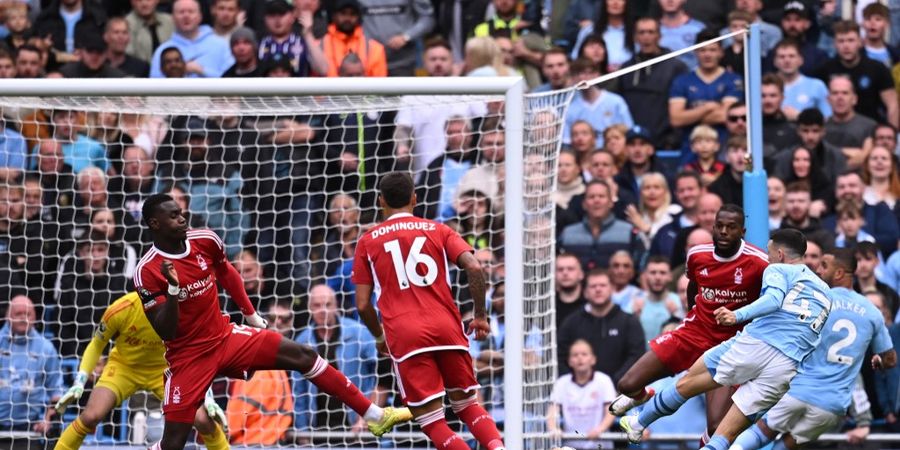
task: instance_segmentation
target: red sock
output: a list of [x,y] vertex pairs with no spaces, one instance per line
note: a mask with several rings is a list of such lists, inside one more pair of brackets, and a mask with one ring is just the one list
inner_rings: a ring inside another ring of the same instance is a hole
[[644,401],[653,394],[646,388],[643,388],[638,392],[632,395],[633,394],[625,394],[629,397],[637,401]]
[[494,450],[500,448],[505,448],[502,438],[494,421],[484,408],[478,404],[475,395],[464,400],[458,401],[451,401],[451,407],[458,417],[463,421],[480,444],[489,450]]
[[424,415],[416,419],[423,431],[435,445],[438,450],[470,450],[469,446],[465,443],[463,439],[451,430],[448,425],[445,418],[443,408]]
[[699,449],[703,449],[708,443],[710,439],[709,433],[706,429],[700,439],[700,444]]
[[331,366],[323,359],[319,357],[311,370],[303,375],[323,392],[329,395],[336,397],[362,417],[367,411],[372,404],[370,400],[362,394],[358,388],[341,372]]

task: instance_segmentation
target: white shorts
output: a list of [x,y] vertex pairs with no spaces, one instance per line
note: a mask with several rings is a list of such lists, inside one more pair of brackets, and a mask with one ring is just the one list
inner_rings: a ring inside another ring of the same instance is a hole
[[797,373],[797,363],[767,343],[745,334],[740,334],[708,350],[703,356],[705,365],[717,383],[724,386],[740,386],[736,393],[732,396],[732,400],[742,413],[753,421],[761,414],[777,403],[788,389],[790,381]]
[[764,418],[766,425],[771,429],[783,433],[791,433],[798,445],[817,440],[820,435],[835,429],[842,422],[843,418],[827,411],[799,400],[786,393],[783,398],[768,412]]

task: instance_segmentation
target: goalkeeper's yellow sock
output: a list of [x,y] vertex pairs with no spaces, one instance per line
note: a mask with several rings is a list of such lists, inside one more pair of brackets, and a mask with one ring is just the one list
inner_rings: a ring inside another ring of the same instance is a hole
[[228,450],[230,447],[226,436],[219,425],[215,424],[215,431],[211,434],[201,434],[204,444],[208,450]]
[[63,432],[54,448],[56,450],[74,450],[79,449],[83,441],[87,434],[93,433],[94,430],[88,429],[78,416]]

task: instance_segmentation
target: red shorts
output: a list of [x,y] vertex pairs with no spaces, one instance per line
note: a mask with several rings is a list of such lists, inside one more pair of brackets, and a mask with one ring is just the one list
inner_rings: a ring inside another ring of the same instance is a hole
[[709,349],[719,344],[730,337],[724,337],[705,332],[681,327],[659,336],[649,342],[651,349],[672,374],[677,374],[689,368]]
[[446,391],[459,391],[468,392],[481,388],[474,376],[474,368],[471,356],[466,350],[438,350],[416,354],[400,362],[394,362],[394,369],[397,376],[399,389],[404,402],[410,406],[420,406],[436,398],[443,396]]
[[206,391],[217,374],[233,378],[247,379],[254,370],[269,369],[273,367],[282,336],[277,332],[230,323],[231,333],[216,347],[202,354],[193,354],[188,357],[181,357],[174,361],[170,361],[164,376],[164,386],[163,411],[166,421],[185,423],[193,423],[197,409],[202,405]]

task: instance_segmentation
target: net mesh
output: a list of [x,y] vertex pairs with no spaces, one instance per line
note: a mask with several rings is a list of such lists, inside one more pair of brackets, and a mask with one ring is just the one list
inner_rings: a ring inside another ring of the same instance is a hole
[[[382,405],[400,404],[389,360],[376,354],[374,342],[358,321],[350,272],[356,238],[379,220],[374,189],[379,175],[394,170],[411,170],[417,182],[418,214],[452,225],[473,245],[492,282],[492,295],[501,281],[523,284],[525,347],[522,376],[527,447],[546,448],[544,415],[556,370],[553,300],[554,204],[552,199],[562,123],[571,91],[525,97],[524,148],[505,148],[506,157],[520,151],[524,159],[524,174],[504,174],[503,97],[475,96],[129,97],[0,97],[0,111],[5,122],[5,168],[0,170],[0,307],[12,310],[15,296],[26,295],[36,307],[33,341],[49,342],[37,365],[10,361],[2,370],[23,369],[9,385],[10,398],[0,400],[0,423],[38,449],[55,441],[30,431],[54,399],[70,387],[81,356],[111,303],[131,289],[135,266],[152,243],[141,222],[141,202],[152,193],[169,191],[190,215],[191,226],[212,229],[225,241],[227,255],[244,278],[244,286],[257,309],[288,337],[309,344]],[[272,371],[258,374],[247,383],[217,379],[212,386],[218,402],[229,413],[231,439],[234,445],[359,447],[379,445],[337,401],[318,394],[300,375]],[[158,402],[150,392],[139,392],[106,418],[84,442],[118,447],[144,445],[160,438],[162,422]],[[503,334],[497,326],[491,339],[471,344],[484,405],[502,426],[504,419]],[[524,280],[504,279],[504,213],[506,176],[523,176],[525,217],[512,219],[524,223]],[[402,448],[430,446],[416,426],[400,427],[382,444]],[[473,310],[464,274],[453,271],[454,296],[464,314]],[[90,397],[89,388],[76,406],[54,420],[55,435],[71,423]],[[498,295],[489,306],[495,325],[503,319],[503,305]],[[240,322],[240,312],[222,290],[222,309]],[[314,293],[334,291],[334,301],[323,300]],[[449,412],[455,430],[465,430]]]

